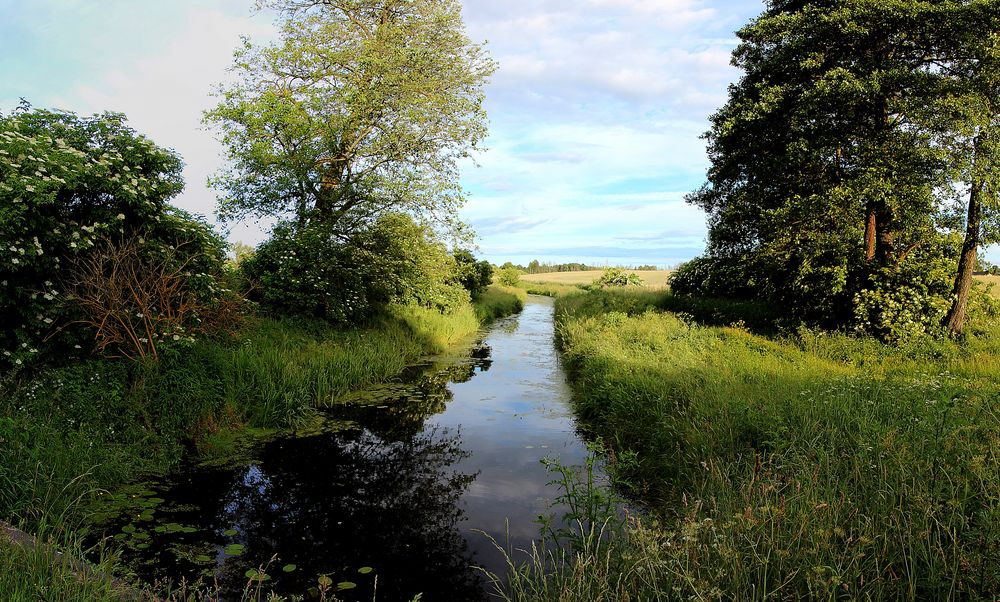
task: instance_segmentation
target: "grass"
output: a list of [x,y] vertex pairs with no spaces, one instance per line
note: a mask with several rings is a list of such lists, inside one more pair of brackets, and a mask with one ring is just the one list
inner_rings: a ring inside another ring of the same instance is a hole
[[1000,327],[995,316],[974,315],[975,331],[963,342],[929,339],[901,349],[840,335],[809,333],[764,337],[740,328],[701,325],[688,316],[661,311],[670,299],[647,292],[593,292],[557,300],[559,341],[575,392],[575,407],[586,428],[607,445],[617,479],[648,504],[652,514],[594,540],[582,526],[576,550],[538,551],[534,563],[521,567],[504,592],[508,600],[806,600],[992,600],[1000,597],[1000,420],[996,401],[1000,396]]
[[[590,284],[604,273],[603,270],[592,270],[588,271],[539,273],[535,274],[524,274],[521,278],[523,282],[536,283],[547,283],[569,285]],[[667,286],[667,281],[671,272],[667,270],[645,271],[625,270],[626,273],[635,273],[645,282],[646,286],[657,288],[663,288]]]
[[522,279],[518,284],[518,288],[524,291],[528,294],[532,294],[556,298],[563,295],[577,293],[583,289],[576,285],[548,282],[538,282],[526,281]]
[[483,293],[475,299],[473,304],[478,320],[484,324],[498,318],[520,312],[523,308],[526,300],[527,292],[519,288],[492,285]]
[[[0,517],[33,533],[51,527],[70,534],[85,524],[87,501],[101,490],[109,490],[171,468],[179,461],[191,441],[202,453],[225,454],[236,435],[254,429],[279,429],[301,423],[319,407],[340,403],[346,393],[388,379],[422,356],[439,353],[476,333],[486,321],[522,309],[524,293],[491,287],[476,303],[446,315],[422,307],[395,307],[365,328],[337,329],[319,321],[294,319],[251,319],[234,339],[201,341],[163,353],[159,364],[141,364],[98,359],[83,360],[27,378],[8,373],[0,384]],[[46,564],[38,555],[12,551],[0,541],[0,576]],[[77,595],[54,598],[79,600],[102,599],[83,583]],[[0,578],[0,592],[17,585],[11,578]],[[50,577],[54,586],[64,573],[55,566]]]
[[[32,602],[40,600],[84,600],[98,602],[120,602],[124,598],[122,589],[105,576],[104,571],[109,571],[112,565],[111,560],[104,560],[82,572],[67,556],[57,553],[55,542],[33,549],[26,549],[16,545],[10,545],[0,540],[0,588],[5,600],[12,602]],[[57,546],[62,549],[72,549],[79,552],[79,547],[70,544]]]

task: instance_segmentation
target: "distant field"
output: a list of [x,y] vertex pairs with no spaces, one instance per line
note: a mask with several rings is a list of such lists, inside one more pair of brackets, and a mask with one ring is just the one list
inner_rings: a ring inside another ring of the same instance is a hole
[[981,281],[986,283],[995,285],[992,290],[994,296],[1000,297],[1000,276],[977,276],[976,278]]
[[[580,284],[590,284],[603,274],[603,270],[594,270],[590,271],[541,273],[537,274],[523,274],[521,280],[528,282],[548,282],[573,285]],[[665,270],[651,271],[638,271],[628,270],[628,272],[638,274],[649,287],[662,287],[666,286],[670,271]]]

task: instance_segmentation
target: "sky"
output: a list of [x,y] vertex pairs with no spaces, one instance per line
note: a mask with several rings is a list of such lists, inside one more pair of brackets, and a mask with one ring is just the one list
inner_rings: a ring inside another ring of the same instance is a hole
[[[708,163],[701,134],[708,128],[708,117],[725,102],[727,87],[740,73],[728,63],[736,41],[733,32],[764,9],[762,0],[463,0],[463,15],[471,39],[486,43],[501,67],[486,89],[491,131],[483,152],[462,166],[462,182],[470,197],[461,215],[478,232],[478,254],[494,262],[585,262],[597,265],[675,265],[703,252],[706,232],[705,215],[682,198],[703,183]],[[200,123],[202,112],[214,104],[210,90],[227,77],[226,69],[242,35],[262,43],[274,37],[273,15],[253,11],[254,0],[0,0],[0,110],[10,110],[23,96],[35,106],[68,110],[83,114],[112,110],[126,113],[132,126],[160,145],[175,149],[185,160],[186,189],[174,204],[212,218],[217,194],[206,186],[207,177],[222,165],[222,147]],[[230,240],[254,244],[266,237],[266,224],[245,223],[231,226]]]

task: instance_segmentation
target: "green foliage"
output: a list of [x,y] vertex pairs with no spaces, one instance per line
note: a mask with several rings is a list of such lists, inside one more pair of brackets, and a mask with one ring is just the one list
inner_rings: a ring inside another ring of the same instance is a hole
[[404,211],[456,225],[456,210],[464,200],[458,180],[458,161],[470,154],[487,133],[483,86],[496,67],[483,46],[472,43],[465,34],[458,0],[365,0],[339,3],[291,0],[268,0],[260,4],[279,12],[279,41],[273,45],[254,46],[247,42],[235,53],[234,82],[219,87],[219,104],[205,115],[205,121],[217,129],[228,152],[231,165],[214,179],[214,185],[224,193],[218,213],[226,220],[252,215],[286,217],[291,213],[299,220],[320,222],[348,234],[386,211]]
[[521,276],[523,272],[518,268],[511,265],[504,265],[495,272],[494,281],[501,285],[509,287],[516,287],[520,281]]
[[253,287],[252,298],[275,313],[322,318],[334,323],[360,323],[381,312],[391,304],[414,304],[447,312],[468,303],[468,294],[456,280],[456,261],[427,227],[421,226],[404,214],[386,214],[372,225],[344,240],[337,237],[329,225],[314,222],[302,228],[290,223],[284,223],[275,228],[271,238],[260,246],[254,254],[241,263],[241,269]]
[[221,241],[204,223],[168,206],[167,201],[182,190],[181,161],[173,152],[160,148],[128,127],[123,115],[111,113],[84,118],[71,114],[24,108],[0,119],[0,237],[6,242],[0,250],[0,311],[5,318],[0,329],[0,365],[25,365],[36,362],[48,347],[61,354],[72,353],[74,346],[89,347],[88,339],[79,332],[80,309],[68,295],[80,264],[101,251],[102,241],[139,239],[143,257],[170,257],[189,274],[184,285],[208,301],[219,292],[214,279],[221,261]]
[[603,274],[591,284],[592,287],[605,288],[615,288],[635,286],[643,286],[644,282],[637,274],[626,272],[619,268],[610,268],[605,270]]
[[[996,44],[978,33],[996,30],[998,4],[993,0],[982,2],[789,2],[773,0],[759,17],[742,29],[732,61],[746,73],[730,91],[728,102],[714,116],[707,136],[712,164],[706,185],[688,198],[709,213],[710,233],[707,259],[691,266],[677,278],[677,293],[750,297],[780,305],[796,318],[833,328],[849,327],[895,341],[895,332],[935,329],[936,309],[951,293],[937,285],[939,266],[947,262],[954,277],[958,251],[949,234],[965,227],[951,212],[955,190],[980,189],[992,169],[996,116]],[[909,274],[934,272],[916,287],[905,287]],[[982,229],[973,224],[974,240]]]
[[459,281],[466,290],[468,290],[473,299],[478,298],[491,284],[493,276],[493,267],[487,260],[477,261],[471,252],[466,250],[458,250],[454,254],[458,269]]
[[509,287],[489,286],[473,303],[476,315],[480,323],[487,324],[493,320],[520,312],[523,308],[527,295],[522,289]]
[[950,303],[951,283],[953,266],[951,262],[939,260],[935,264],[928,260],[903,264],[895,269],[884,269],[872,274],[868,285],[861,288],[854,300],[855,330],[864,335],[874,335],[885,342],[900,343],[932,333],[941,334],[940,325],[946,314]]

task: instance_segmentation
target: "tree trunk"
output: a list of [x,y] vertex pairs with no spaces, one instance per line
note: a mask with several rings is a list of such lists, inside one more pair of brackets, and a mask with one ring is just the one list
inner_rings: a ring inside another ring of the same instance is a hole
[[953,303],[944,321],[945,325],[952,336],[960,335],[964,329],[964,324],[977,256],[978,247],[980,243],[981,219],[981,196],[985,185],[979,178],[975,178],[970,192],[968,208],[967,229],[953,289]]
[[876,258],[880,266],[888,266],[895,256],[895,236],[890,227],[890,221],[887,212],[883,211],[877,215],[876,222],[877,239]]
[[876,211],[874,203],[868,203],[867,212],[865,234],[865,259],[868,264],[874,260],[876,251]]

